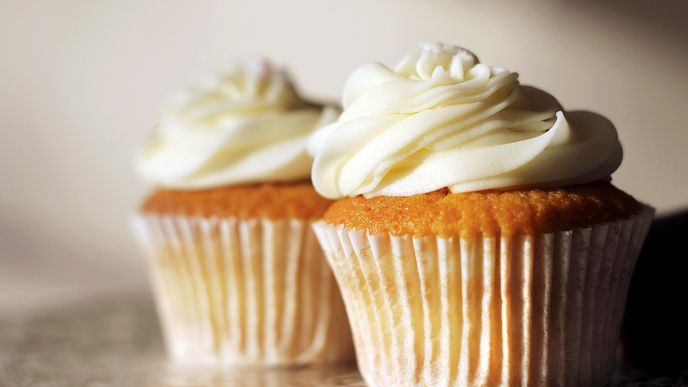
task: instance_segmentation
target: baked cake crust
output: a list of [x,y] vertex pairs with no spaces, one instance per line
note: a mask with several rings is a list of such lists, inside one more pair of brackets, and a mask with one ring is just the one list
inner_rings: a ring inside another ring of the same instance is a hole
[[320,196],[309,181],[302,182],[249,184],[194,191],[187,191],[160,189],[154,192],[146,199],[141,207],[141,211],[145,214],[180,215],[190,216],[197,215],[203,216],[236,217],[244,219],[253,218],[261,218],[280,219],[284,218],[315,219],[321,218],[332,202]]
[[606,182],[601,182],[560,188],[525,189],[509,191],[489,191],[462,193],[450,193],[446,188],[434,192],[406,197],[378,197],[367,199],[361,196],[342,199],[334,203],[326,213],[324,218],[327,223],[366,231],[372,234],[390,233],[394,235],[411,234],[417,236],[433,235],[448,236],[533,234],[568,230],[627,218],[639,212],[642,205],[629,195]]

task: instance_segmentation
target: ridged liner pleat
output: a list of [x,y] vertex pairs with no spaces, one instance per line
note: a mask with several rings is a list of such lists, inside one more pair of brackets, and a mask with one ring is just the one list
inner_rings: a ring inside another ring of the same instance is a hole
[[611,380],[616,364],[615,353],[627,290],[634,265],[654,214],[653,208],[645,207],[631,219],[550,234],[503,237],[449,238],[376,235],[319,222],[313,227],[338,281],[351,323],[360,371],[370,386],[600,386]]
[[284,220],[151,216],[137,215],[132,218],[133,227],[149,257],[153,287],[166,345],[173,359],[188,362],[211,362],[236,365],[251,364],[261,365],[327,363],[353,359],[353,346],[345,310],[334,278],[311,229],[311,222],[293,219]]

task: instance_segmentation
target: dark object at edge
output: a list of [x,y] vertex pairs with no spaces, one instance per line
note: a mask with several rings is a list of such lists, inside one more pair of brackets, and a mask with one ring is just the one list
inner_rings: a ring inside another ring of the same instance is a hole
[[688,369],[688,209],[666,216],[660,217],[653,223],[635,268],[629,290],[622,332],[622,338],[626,359],[633,367],[643,369],[655,374],[677,373]]

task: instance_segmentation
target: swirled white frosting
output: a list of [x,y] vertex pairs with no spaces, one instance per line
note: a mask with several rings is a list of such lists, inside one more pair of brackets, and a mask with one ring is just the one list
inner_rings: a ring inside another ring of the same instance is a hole
[[237,66],[230,71],[197,87],[181,93],[169,101],[164,110],[159,124],[155,126],[144,144],[137,158],[137,168],[143,178],[159,186],[181,189],[195,189],[254,182],[269,182],[308,179],[313,161],[306,151],[306,143],[314,128],[332,122],[336,117],[330,108],[324,108],[308,103],[299,97],[284,71],[275,69],[265,62],[256,62]]
[[437,43],[421,44],[421,53],[407,56],[393,69],[377,63],[363,65],[354,71],[347,82],[343,94],[344,110],[338,121],[320,129],[310,140],[309,150],[316,155],[311,178],[318,192],[329,198],[348,196],[406,196],[430,192],[447,186],[451,192],[461,192],[533,186],[555,186],[585,183],[608,178],[621,162],[622,151],[614,126],[601,116],[586,112],[563,112],[554,98],[539,90],[519,85],[517,73],[480,63],[474,54],[461,48]]

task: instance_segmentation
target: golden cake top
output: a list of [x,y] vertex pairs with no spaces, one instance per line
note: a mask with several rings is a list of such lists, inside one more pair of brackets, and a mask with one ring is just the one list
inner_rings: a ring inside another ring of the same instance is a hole
[[626,218],[639,212],[641,205],[632,197],[608,183],[594,183],[563,188],[547,188],[510,191],[489,191],[462,193],[451,193],[445,188],[433,192],[405,197],[376,197],[367,199],[361,196],[341,199],[331,206],[324,218],[327,223],[366,231],[372,234],[390,233],[396,235],[412,234],[417,236],[430,235],[448,236],[485,235],[504,235],[542,233],[567,230]]
[[147,214],[180,215],[190,216],[194,215],[207,216],[250,218],[262,218],[279,219],[286,218],[309,219],[320,219],[332,202],[317,194],[310,182],[298,182],[296,183],[270,183],[229,186],[199,191],[159,190],[148,197],[142,206],[141,211]]

